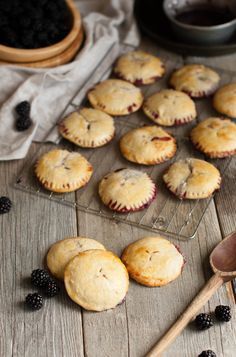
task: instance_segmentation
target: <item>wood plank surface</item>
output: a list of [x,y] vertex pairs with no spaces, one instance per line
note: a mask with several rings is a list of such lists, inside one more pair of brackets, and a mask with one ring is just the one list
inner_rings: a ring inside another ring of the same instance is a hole
[[[137,228],[82,212],[76,211],[72,208],[14,189],[12,184],[24,161],[0,163],[0,176],[1,184],[0,195],[8,195],[13,200],[13,209],[9,214],[0,216],[1,247],[0,258],[1,262],[0,357],[140,357],[145,355],[161,335],[166,331],[209,278],[211,273],[208,261],[209,254],[222,237],[235,229],[235,180],[236,164],[234,160],[230,166],[221,190],[214,201],[212,201],[194,239],[187,241],[169,238],[174,243],[184,252],[187,262],[182,274],[176,281],[163,288],[148,288],[131,281],[129,290],[125,302],[115,309],[99,313],[88,312],[83,310],[66,296],[63,287],[59,297],[47,300],[43,309],[33,314],[25,310],[23,302],[25,295],[32,291],[28,279],[32,270],[43,266],[43,260],[49,246],[56,241],[65,237],[79,235],[94,238],[101,242],[109,249],[120,255],[125,246],[139,238],[155,234]],[[202,310],[206,312],[213,311],[217,304],[231,304],[235,315],[231,322],[223,324],[217,323],[210,329],[204,332],[197,332],[191,324],[163,355],[165,357],[196,357],[202,350],[209,349],[215,350],[217,357],[234,357],[236,349],[235,320],[236,316],[234,302],[230,297],[224,285]],[[164,58],[168,65],[173,67],[182,63],[182,58],[158,48],[155,44],[144,38],[141,47]],[[224,68],[234,67],[235,56],[228,56],[214,59],[188,58],[184,60],[205,63]]]

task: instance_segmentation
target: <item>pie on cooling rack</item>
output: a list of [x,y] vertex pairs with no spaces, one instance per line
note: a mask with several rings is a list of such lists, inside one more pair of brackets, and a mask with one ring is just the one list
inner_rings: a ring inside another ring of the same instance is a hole
[[136,85],[145,85],[154,83],[155,81],[163,76],[165,72],[165,68],[163,62],[157,57],[140,50],[138,51],[132,51],[125,54],[120,57],[117,62],[114,68],[114,74],[119,78],[132,83]]
[[234,118],[236,118],[236,83],[230,83],[220,88],[215,94],[213,100],[213,105],[216,110],[220,113],[228,116]]
[[70,152],[66,150],[55,149],[48,152],[41,157],[37,162],[35,166],[35,172],[36,176],[42,185],[47,189],[54,192],[71,192],[76,190],[80,188],[86,184],[90,179],[93,173],[93,169],[90,163],[80,154],[76,152]]
[[91,104],[94,108],[99,109],[111,115],[115,115],[120,116],[129,114],[138,110],[141,106],[143,102],[143,96],[141,90],[130,83],[122,80],[114,79],[108,79],[98,84],[88,92],[88,98]]
[[191,98],[186,94],[182,92],[170,89],[164,89],[152,95],[145,100],[143,106],[143,110],[146,115],[157,124],[167,126],[179,125],[187,123],[195,119],[197,115],[195,104]]
[[208,96],[214,93],[218,86],[220,79],[218,73],[207,67],[203,65],[195,64],[189,64],[191,65],[186,65],[176,71],[175,70],[170,79],[170,86],[175,89],[186,93],[194,98],[199,98],[203,97]]
[[120,148],[122,155],[128,160],[140,164],[148,165],[152,165],[159,164],[170,159],[175,155],[177,148],[176,141],[171,135],[161,128],[157,126],[145,126],[140,128],[134,129],[128,132],[121,138],[120,143]]
[[214,191],[220,188],[221,178],[220,173],[216,167],[209,163],[205,161],[193,158],[186,158],[178,161],[172,164],[164,175],[163,178],[169,190],[173,193],[178,197],[182,199],[201,199],[209,197]]
[[147,174],[137,170],[122,168],[124,169],[119,169],[106,175],[100,182],[98,191],[101,199],[104,204],[112,210],[123,213],[128,212],[132,212],[141,210],[147,208],[151,203],[154,199],[156,195],[156,187],[154,183],[151,179]]
[[104,145],[111,141],[114,136],[115,132],[114,120],[111,116],[99,110],[90,108],[84,108],[80,110],[70,113],[59,125],[59,131],[62,136],[68,140],[81,147],[92,148],[99,147]]
[[224,158],[236,154],[236,124],[232,121],[228,119],[224,118],[217,118],[213,117],[207,119],[203,121],[193,128],[190,134],[190,138],[196,148],[202,152],[206,155],[211,158]]

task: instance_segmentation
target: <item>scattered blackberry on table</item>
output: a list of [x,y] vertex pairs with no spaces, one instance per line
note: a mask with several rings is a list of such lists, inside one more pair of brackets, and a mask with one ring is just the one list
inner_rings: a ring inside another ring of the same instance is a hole
[[0,214],[4,214],[9,212],[11,210],[12,204],[11,200],[7,197],[3,196],[1,197],[0,198]]
[[19,117],[16,121],[16,127],[17,131],[24,131],[26,130],[31,126],[32,122],[30,118],[28,117],[24,118],[26,117]]
[[33,270],[31,274],[31,282],[34,286],[39,287],[44,287],[47,283],[49,279],[51,279],[47,271],[43,269],[35,269],[37,270]]
[[197,356],[200,357],[216,357],[216,354],[211,350],[207,350],[203,351],[200,355]]
[[211,316],[205,313],[200,313],[202,314],[197,315],[195,319],[195,323],[196,327],[200,330],[204,330],[209,328],[214,325],[213,324],[211,317]]
[[60,291],[60,289],[56,282],[57,281],[54,281],[51,277],[46,283],[46,284],[43,288],[43,290],[44,292],[47,297],[53,297],[57,295]]
[[28,294],[25,299],[25,302],[27,306],[33,310],[38,310],[42,308],[43,304],[43,298],[40,294],[36,293],[32,293],[34,294]]
[[220,305],[215,308],[215,315],[217,319],[217,320],[221,321],[226,322],[230,321],[231,317],[231,310],[229,306],[221,305]]
[[20,115],[21,116],[29,116],[30,112],[30,103],[27,101],[24,101],[20,102],[20,103],[16,105],[15,109],[16,113]]

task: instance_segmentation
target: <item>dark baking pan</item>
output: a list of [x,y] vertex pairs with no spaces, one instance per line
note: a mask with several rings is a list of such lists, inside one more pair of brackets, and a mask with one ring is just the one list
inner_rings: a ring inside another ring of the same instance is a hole
[[162,7],[163,1],[161,0],[136,0],[135,3],[134,10],[138,25],[141,31],[149,37],[153,39],[159,45],[173,52],[179,53],[183,55],[200,56],[212,56],[223,55],[232,53],[236,52],[236,31],[230,41],[224,44],[220,45],[205,46],[201,45],[196,45],[186,44],[175,38],[170,26],[168,18],[165,15]]

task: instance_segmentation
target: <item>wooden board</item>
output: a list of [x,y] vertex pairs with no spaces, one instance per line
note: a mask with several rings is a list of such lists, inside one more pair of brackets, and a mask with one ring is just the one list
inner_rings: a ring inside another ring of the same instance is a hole
[[[199,290],[211,274],[208,262],[209,253],[225,234],[236,229],[235,223],[234,182],[236,166],[234,162],[230,168],[228,182],[222,190],[216,202],[212,201],[194,240],[185,242],[169,239],[179,245],[188,260],[181,277],[170,285],[162,288],[148,288],[131,281],[129,291],[125,302],[114,310],[98,313],[84,311],[70,300],[63,291],[57,298],[47,300],[43,309],[34,313],[26,311],[22,302],[26,294],[33,290],[28,283],[28,278],[32,270],[43,266],[43,261],[46,251],[52,243],[67,236],[82,235],[97,239],[119,255],[127,244],[143,236],[150,235],[149,232],[84,213],[78,212],[71,208],[27,194],[12,188],[12,184],[25,160],[0,163],[1,195],[8,195],[13,200],[13,209],[9,214],[0,216],[0,233],[1,241],[0,258],[1,262],[0,319],[0,356],[7,357],[136,357],[142,357],[174,321]],[[223,324],[217,323],[209,330],[197,333],[191,324],[184,332],[163,355],[163,357],[196,357],[202,350],[211,349],[215,351],[218,357],[234,357],[236,347],[235,322],[235,307],[231,292],[224,285],[202,310],[206,312],[213,311],[217,304],[231,304],[234,316],[231,322]],[[160,56],[171,64],[183,64],[183,59],[160,49],[146,39],[142,40],[142,48]],[[188,60],[203,63],[204,59],[192,58]],[[215,60],[224,68],[224,60]],[[72,194],[71,199],[77,200],[76,194]],[[229,58],[225,68],[231,66]],[[32,152],[38,146],[32,145]]]

